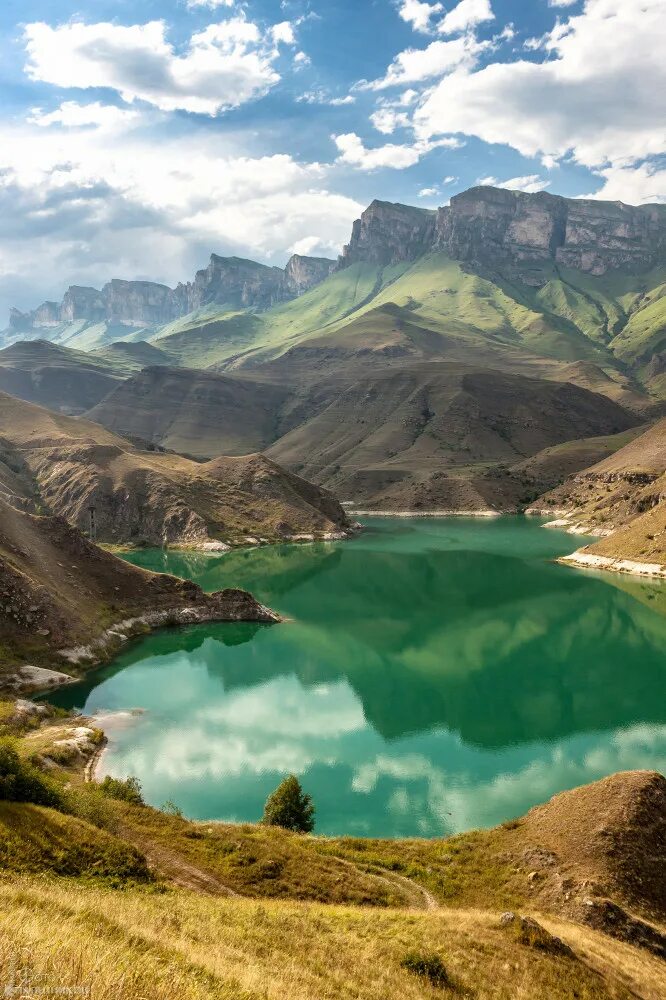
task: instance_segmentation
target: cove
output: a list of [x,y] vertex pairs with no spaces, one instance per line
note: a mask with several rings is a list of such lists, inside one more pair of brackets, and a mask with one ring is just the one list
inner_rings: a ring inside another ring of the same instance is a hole
[[149,803],[158,806],[171,799],[192,819],[258,821],[265,798],[287,773],[296,773],[316,801],[318,833],[394,837],[439,835],[497,823],[516,816],[555,793],[616,771],[637,768],[666,769],[666,618],[655,610],[665,596],[662,584],[559,566],[551,560],[586,543],[528,518],[508,517],[495,519],[365,519],[365,532],[351,541],[261,548],[215,556],[148,549],[126,557],[138,565],[189,577],[208,590],[240,585],[292,620],[282,625],[223,624],[164,631],[139,639],[114,661],[77,684],[48,696],[51,701],[89,713],[138,707],[145,709],[129,726],[112,732],[102,771],[117,776],[137,775]]

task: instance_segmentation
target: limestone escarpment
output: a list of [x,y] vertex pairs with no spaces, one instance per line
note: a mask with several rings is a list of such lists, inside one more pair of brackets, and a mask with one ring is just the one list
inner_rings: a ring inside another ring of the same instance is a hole
[[23,312],[13,308],[10,313],[10,331],[14,334],[52,328],[81,321],[88,324],[106,323],[117,327],[148,328],[167,324],[193,311],[209,305],[224,305],[231,309],[247,309],[264,310],[302,294],[328,277],[335,265],[333,260],[294,255],[285,268],[271,267],[246,259],[212,254],[208,266],[197,272],[193,281],[180,284],[174,289],[157,282],[113,279],[100,290],[90,287],[72,285],[66,292],[61,303],[47,301],[33,311]]
[[631,206],[616,202],[564,198],[543,192],[532,194],[485,187],[478,187],[453,197],[450,206],[439,210],[433,249],[444,250],[456,259],[479,262],[494,266],[508,260],[515,264],[552,261],[562,266],[594,274],[602,274],[611,269],[621,268],[633,271],[645,270],[656,264],[666,248],[666,213],[660,205]]
[[344,267],[359,261],[364,261],[385,266],[415,259],[432,248],[436,218],[436,212],[400,204],[375,200],[354,223],[349,244],[344,247],[339,266]]
[[285,279],[288,290],[295,296],[303,294],[323,281],[332,273],[336,266],[336,262],[327,258],[317,258],[294,254],[289,260],[285,269]]
[[413,260],[429,251],[443,251],[454,259],[499,269],[504,264],[511,264],[525,277],[530,278],[530,265],[548,262],[598,275],[612,269],[624,269],[633,272],[646,270],[663,260],[666,249],[666,209],[659,205],[630,206],[619,202],[607,202],[588,199],[569,199],[542,192],[532,194],[489,187],[476,187],[452,197],[450,205],[435,212],[375,200],[354,224],[352,237],[341,258],[340,267],[362,260],[384,265]]

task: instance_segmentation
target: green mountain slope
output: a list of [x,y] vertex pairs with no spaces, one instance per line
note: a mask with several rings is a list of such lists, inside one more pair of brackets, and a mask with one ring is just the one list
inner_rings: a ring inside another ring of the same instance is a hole
[[[162,329],[152,342],[190,367],[258,367],[300,348],[330,352],[331,348],[357,351],[406,345],[420,357],[462,358],[461,352],[472,350],[475,356],[511,352],[564,362],[592,362],[608,372],[619,372],[657,351],[666,337],[665,267],[638,276],[613,272],[598,276],[552,266],[543,269],[541,288],[496,274],[478,273],[441,253],[429,253],[413,263],[404,262],[387,267],[360,261],[338,272],[301,297],[262,313],[227,311],[210,306],[203,316],[196,313]],[[396,323],[403,336],[396,338]]]

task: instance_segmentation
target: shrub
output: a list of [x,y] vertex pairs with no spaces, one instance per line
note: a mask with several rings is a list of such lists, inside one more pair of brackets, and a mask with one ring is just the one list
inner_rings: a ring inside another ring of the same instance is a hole
[[31,763],[21,758],[17,750],[15,740],[4,736],[0,741],[0,799],[19,802],[24,802],[57,808],[63,804],[59,788]]
[[442,988],[452,986],[452,982],[442,961],[436,953],[421,954],[416,952],[409,952],[401,962],[401,966],[413,974],[425,979],[433,986]]
[[311,832],[314,828],[314,816],[315,810],[310,795],[304,793],[299,781],[295,776],[291,775],[283,780],[276,790],[270,795],[266,801],[262,823],[298,832]]
[[126,802],[132,805],[144,805],[140,783],[136,777],[129,777],[126,779],[118,779],[107,775],[99,785],[100,791],[105,795],[111,798]]
[[179,818],[183,818],[183,814],[182,810],[178,807],[174,801],[169,799],[170,800],[165,801],[161,807],[161,811],[168,815],[173,816]]
[[401,966],[416,975],[428,980],[432,985],[441,987],[450,985],[450,979],[446,969],[440,957],[435,953],[422,954],[415,952],[410,952],[402,959]]

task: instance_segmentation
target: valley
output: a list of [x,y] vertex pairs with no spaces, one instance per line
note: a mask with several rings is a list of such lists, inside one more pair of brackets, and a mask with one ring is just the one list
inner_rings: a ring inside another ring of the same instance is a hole
[[[464,192],[436,211],[375,200],[361,215],[339,260],[294,253],[284,268],[213,253],[207,266],[176,286],[113,278],[99,289],[73,284],[60,300],[13,314],[0,343],[0,965],[11,970],[20,947],[29,983],[84,981],[101,997],[187,997],[363,998],[459,996],[562,1000],[659,1000],[664,991],[664,683],[666,542],[665,215],[662,205],[633,206],[481,187]],[[287,773],[297,776],[315,800],[316,834],[259,823],[264,801]]]

